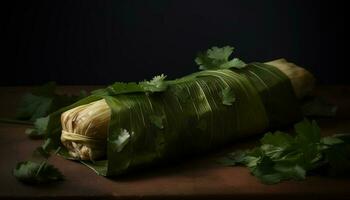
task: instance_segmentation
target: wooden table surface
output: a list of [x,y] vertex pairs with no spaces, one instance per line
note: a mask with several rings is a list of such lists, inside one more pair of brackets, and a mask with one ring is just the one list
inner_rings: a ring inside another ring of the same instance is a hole
[[[0,123],[0,199],[18,199],[23,198],[32,199],[72,199],[82,197],[92,199],[208,199],[296,199],[350,199],[350,180],[316,176],[307,177],[306,181],[288,181],[275,185],[263,185],[243,167],[229,167],[221,166],[215,162],[215,158],[224,151],[247,147],[252,145],[257,138],[252,138],[240,141],[225,149],[205,156],[185,161],[179,164],[161,168],[153,168],[143,172],[114,179],[110,179],[96,175],[93,171],[79,163],[66,160],[57,156],[50,158],[50,162],[60,169],[66,177],[66,181],[44,186],[30,186],[20,183],[13,177],[11,172],[17,162],[28,159],[34,149],[43,142],[39,140],[30,140],[23,132],[29,126]],[[316,93],[324,96],[340,107],[336,118],[318,119],[323,135],[338,133],[350,132],[350,86],[324,86],[316,88]],[[28,91],[31,87],[0,87],[0,118],[13,116],[18,101],[23,92]],[[76,92],[82,88],[89,89],[97,87],[80,86],[66,86],[59,89],[65,92]]]

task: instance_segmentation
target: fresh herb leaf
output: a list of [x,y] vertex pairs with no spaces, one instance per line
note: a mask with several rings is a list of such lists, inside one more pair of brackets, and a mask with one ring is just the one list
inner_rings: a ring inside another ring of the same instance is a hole
[[40,184],[53,182],[57,181],[65,179],[64,178],[64,177],[60,171],[52,165],[48,164],[44,161],[40,163],[31,161],[25,161],[17,164],[16,168],[13,171],[13,175],[20,181],[25,183],[34,184]]
[[143,91],[150,92],[161,92],[166,90],[168,86],[168,84],[165,80],[166,78],[167,77],[163,74],[156,76],[150,81],[144,81],[139,83],[139,85],[145,90]]
[[250,166],[250,169],[253,175],[259,178],[262,182],[268,184],[272,184],[281,181],[283,178],[283,176],[279,173],[276,172],[273,167],[274,165],[273,161],[268,157],[267,156],[263,156],[257,161],[255,166]]
[[49,116],[45,117],[37,118],[34,123],[34,128],[29,128],[25,130],[25,132],[30,138],[35,139],[42,139],[44,136],[45,135],[47,126],[49,121]]
[[297,143],[302,144],[307,146],[307,145],[316,143],[320,141],[320,129],[315,121],[310,122],[310,121],[306,119],[298,123],[294,126],[295,132],[297,133],[296,140]]
[[307,172],[327,166],[329,175],[349,175],[350,167],[350,134],[341,134],[320,138],[320,129],[314,120],[311,122],[305,119],[304,121],[300,122],[295,125],[295,132],[298,134],[294,137],[288,134],[278,131],[274,133],[266,133],[260,141],[261,145],[253,149],[242,151],[240,150],[229,154],[220,160],[224,165],[243,165],[247,166],[251,173],[259,179],[262,183],[269,184],[274,184],[286,180],[304,180]]
[[132,134],[133,136],[133,132],[129,133],[129,131],[125,129],[120,129],[120,132],[116,134],[114,134],[115,136],[110,139],[109,142],[110,145],[113,151],[120,152],[121,152],[124,147],[129,143],[130,137]]
[[195,62],[199,65],[199,69],[202,70],[224,69],[232,68],[238,68],[238,69],[242,68],[246,66],[246,63],[237,58],[235,58],[231,60],[229,60],[230,55],[234,52],[234,48],[229,46],[225,46],[221,48],[217,47],[213,47],[205,52],[200,52],[195,60]]
[[233,102],[235,102],[236,98],[234,93],[232,89],[229,87],[227,87],[223,89],[221,93],[222,95],[222,103],[225,105],[232,105]]
[[228,62],[223,64],[220,68],[224,69],[231,68],[235,68],[240,69],[246,67],[247,64],[243,61],[238,58],[233,58],[232,60]]
[[275,146],[277,147],[286,148],[291,146],[292,144],[293,146],[294,141],[293,137],[290,134],[284,133],[280,131],[277,131],[274,133],[269,132],[265,134],[261,140],[260,140],[262,144]]
[[62,107],[69,105],[86,96],[86,93],[82,92],[79,96],[71,95],[73,96],[58,94],[56,92],[56,85],[54,82],[50,82],[42,86],[36,88],[31,92],[24,95],[20,101],[19,106],[17,110],[16,117],[17,119],[34,121],[38,118],[46,116],[52,112]]
[[33,121],[38,118],[46,116],[49,112],[53,99],[49,97],[45,96],[41,96],[32,94],[33,93],[28,93],[23,96],[21,101],[17,110],[16,118],[19,119],[25,120],[29,120]]
[[165,81],[166,77],[164,74],[160,74],[162,75],[155,76],[152,80],[148,81],[144,81],[137,83],[133,82],[125,83],[121,82],[117,82],[112,85],[109,86],[105,89],[101,89],[95,90],[91,92],[93,95],[98,95],[102,96],[107,95],[115,95],[131,93],[142,92],[161,92],[166,90],[169,84]]

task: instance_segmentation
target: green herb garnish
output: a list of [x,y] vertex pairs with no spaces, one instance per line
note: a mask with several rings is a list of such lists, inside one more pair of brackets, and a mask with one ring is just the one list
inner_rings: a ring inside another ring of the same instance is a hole
[[17,119],[34,121],[39,118],[44,117],[53,112],[65,106],[69,105],[88,95],[83,90],[79,96],[73,95],[58,94],[56,91],[56,85],[54,82],[50,82],[42,86],[36,88],[31,92],[24,95],[21,100],[18,107],[16,115]]
[[33,128],[29,128],[25,130],[25,132],[30,138],[35,139],[40,139],[44,137],[49,120],[49,116],[45,117],[41,117],[36,119],[34,123],[34,127]]
[[152,80],[148,81],[143,81],[138,83],[132,82],[129,83],[117,82],[110,86],[109,86],[105,89],[100,89],[93,91],[92,90],[92,94],[97,95],[102,95],[100,96],[107,95],[115,95],[131,93],[142,92],[162,92],[166,90],[169,84],[165,81],[166,75],[162,74],[161,75],[155,76]]
[[225,69],[232,68],[238,68],[238,69],[242,68],[246,66],[246,63],[237,58],[232,58],[234,59],[229,60],[230,55],[233,53],[235,47],[225,46],[221,48],[217,47],[213,47],[205,52],[199,52],[195,61],[199,66],[199,69],[202,70]]
[[[27,184],[39,184],[50,183],[59,181],[64,180],[64,177],[60,171],[52,165],[48,163],[48,159],[51,155],[47,148],[51,141],[49,138],[42,146],[37,148],[34,152],[34,157],[37,158],[33,161],[27,161],[19,162],[13,170],[13,175],[20,181]],[[61,150],[58,148],[54,153],[55,155]]]
[[164,74],[160,74],[162,75],[155,76],[152,80],[148,81],[144,81],[139,83],[140,86],[147,92],[161,92],[166,90],[168,86],[167,82],[165,81],[166,77]]
[[274,133],[266,133],[260,141],[261,145],[258,147],[244,151],[240,150],[229,154],[220,160],[221,163],[232,166],[239,165],[243,165],[247,167],[253,175],[257,177],[260,181],[266,184],[273,184],[278,183],[284,180],[301,180],[305,179],[306,174],[317,169],[325,168],[329,175],[343,175],[350,172],[350,134],[344,134],[325,137],[321,138],[320,133],[320,129],[315,121],[305,120],[295,125],[296,136],[292,137],[290,134],[278,131]]
[[16,168],[13,171],[14,176],[19,180],[25,183],[33,184],[37,184],[48,183],[57,181],[65,179],[64,178],[64,177],[59,170],[52,165],[46,163],[48,162],[44,161],[40,162],[29,161],[25,161],[17,164]]

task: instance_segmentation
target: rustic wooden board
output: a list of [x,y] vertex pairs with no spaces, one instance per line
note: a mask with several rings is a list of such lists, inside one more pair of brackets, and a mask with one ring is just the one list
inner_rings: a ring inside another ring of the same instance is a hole
[[[66,177],[65,181],[55,184],[43,186],[30,186],[20,183],[12,176],[11,171],[17,162],[28,159],[35,148],[41,144],[41,140],[30,140],[23,132],[29,126],[0,123],[0,199],[36,198],[47,199],[70,199],[82,197],[92,199],[146,199],[153,198],[162,199],[166,198],[175,199],[283,199],[345,199],[350,198],[350,179],[339,179],[316,176],[309,177],[304,181],[290,181],[271,186],[261,184],[255,177],[251,176],[246,168],[240,167],[227,167],[221,166],[215,162],[215,158],[222,152],[250,146],[255,143],[257,138],[242,140],[224,149],[205,156],[184,161],[175,165],[159,168],[152,168],[139,173],[115,179],[110,179],[98,176],[90,169],[76,162],[65,160],[56,156],[49,160],[60,169]],[[317,88],[316,93],[324,96],[339,106],[338,117],[318,120],[323,134],[350,132],[350,86],[325,86]],[[30,87],[0,87],[1,100],[0,105],[0,117],[13,117],[16,104],[21,94]],[[96,88],[91,86],[71,87],[60,87],[61,91],[75,92],[83,88],[87,89]]]

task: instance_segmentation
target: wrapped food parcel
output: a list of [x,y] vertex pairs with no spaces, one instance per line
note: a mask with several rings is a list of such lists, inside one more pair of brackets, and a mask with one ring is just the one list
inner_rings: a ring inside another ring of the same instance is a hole
[[156,76],[153,80],[136,83],[116,83],[106,88],[95,91],[89,96],[70,106],[61,109],[51,114],[47,131],[47,137],[51,142],[52,148],[62,147],[60,153],[67,158],[79,160],[101,175],[108,176],[118,175],[145,167],[156,163],[179,159],[196,154],[202,154],[211,150],[231,143],[240,138],[263,133],[267,130],[288,125],[302,118],[299,99],[308,94],[312,89],[314,82],[313,76],[304,69],[280,59],[269,63],[250,63],[238,68],[230,68],[208,69],[191,74],[175,80],[166,80],[164,75]]

